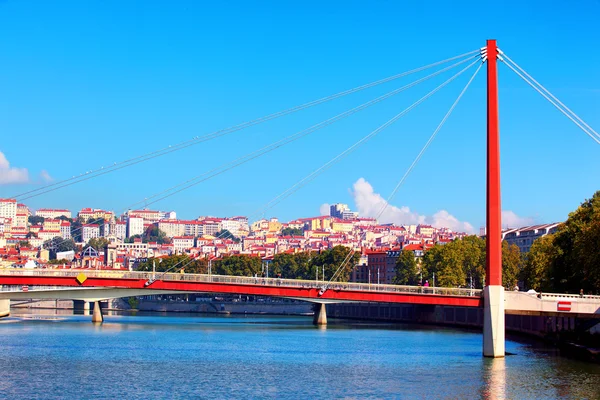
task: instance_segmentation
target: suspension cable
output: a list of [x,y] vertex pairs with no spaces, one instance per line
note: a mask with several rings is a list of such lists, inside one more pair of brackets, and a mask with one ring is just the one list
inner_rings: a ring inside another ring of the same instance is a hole
[[[153,198],[166,192],[172,192],[168,194],[150,202],[144,201],[146,205],[150,205],[165,199],[207,180],[270,152],[285,145],[297,140],[344,118],[354,114],[382,101],[419,84],[470,60],[466,59],[417,80],[360,105],[296,133],[264,147],[211,170],[159,193],[146,198],[145,200]],[[182,186],[183,188],[173,191]]]
[[[560,106],[538,87],[531,81],[527,78],[513,66],[508,62],[501,59],[507,67],[508,67],[521,78],[553,105],[562,113],[567,117],[574,123],[585,133],[597,143],[600,144],[600,136],[596,137],[594,134],[587,129],[579,122],[575,119],[580,119],[573,113],[576,118],[575,118]],[[582,123],[586,125],[588,124]]]
[[476,60],[444,82],[398,114],[376,129],[324,164],[267,203],[262,213],[271,208],[307,184],[328,169],[340,161],[355,150],[400,118],[454,80],[478,62],[480,60]]
[[[240,158],[228,164],[234,164],[218,172],[223,166],[214,169],[208,172],[218,171],[199,181],[192,183],[185,187],[151,202],[148,205],[155,203],[209,179],[246,162],[258,157],[299,138],[307,135],[324,126],[326,126],[344,117],[352,114],[418,84],[439,74],[470,60],[467,59],[445,68],[379,97],[313,126]],[[406,109],[401,113],[369,135],[367,135],[372,137],[401,117],[460,75],[479,60],[476,60],[415,103]],[[186,260],[182,260],[170,268],[162,273],[161,277],[170,271],[174,270],[178,267],[181,269],[193,261],[191,260],[181,268],[180,265]],[[186,183],[195,180],[207,174],[206,173],[185,182]],[[147,282],[148,285],[161,278],[156,278]],[[278,203],[270,204],[273,200],[266,206],[270,208]],[[356,142],[347,154],[355,149]],[[183,184],[180,184],[166,190],[168,191]],[[257,212],[256,215],[264,213],[265,209],[261,212]],[[216,238],[220,238],[225,234],[223,233]],[[294,192],[287,194],[287,197]],[[280,194],[276,199],[281,198]],[[235,162],[239,160],[243,160],[237,163]]]
[[121,161],[105,168],[103,167],[66,179],[15,195],[9,197],[16,198],[54,187],[61,188],[84,181],[133,165],[216,138],[222,136],[268,121],[336,99],[351,94],[425,70],[458,59],[477,53],[480,50],[475,50],[452,57],[385,78],[328,96],[259,118],[232,126],[203,136],[196,136],[191,139],[150,152],[145,154]]
[[[376,216],[376,219],[379,219],[387,208],[399,189],[431,144],[445,123],[456,107],[466,91],[480,70],[484,63],[482,62],[471,77],[454,102],[448,111],[442,119],[426,143],[393,190],[384,203],[381,209]],[[336,271],[322,290],[324,292],[343,270],[355,253],[355,249],[351,249]],[[360,239],[362,241],[366,234],[363,234]]]
[[507,60],[533,82],[568,112],[586,127],[590,131],[600,138],[600,134],[597,132],[582,119],[563,103],[546,88],[540,83],[536,80],[514,61],[507,55],[498,48],[498,52],[501,56],[501,61]]
[[[467,62],[472,59],[472,57],[462,60],[394,90],[321,122],[271,144],[208,171],[191,179],[145,198],[145,199],[132,204],[123,211],[125,211],[134,207],[139,204],[151,205],[181,192],[252,160],[316,131],[346,117],[363,110],[369,107],[445,72]],[[99,218],[90,223],[102,222],[104,218]],[[81,228],[74,229],[71,233],[75,233],[83,229],[83,224]],[[165,195],[150,202],[146,200],[155,198],[164,194]],[[35,194],[24,198],[34,197],[47,192]],[[57,190],[56,188],[47,191]],[[179,264],[175,264],[173,268]]]

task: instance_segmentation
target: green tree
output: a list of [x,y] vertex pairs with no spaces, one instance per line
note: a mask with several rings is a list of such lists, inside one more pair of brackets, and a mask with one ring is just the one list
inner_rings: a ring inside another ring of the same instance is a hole
[[405,285],[417,285],[420,281],[419,277],[417,276],[418,272],[418,265],[415,259],[413,251],[407,250],[403,250],[400,254],[396,262],[396,274],[393,280],[394,284]]
[[29,224],[33,225],[42,224],[44,223],[45,218],[40,216],[29,216],[28,219]]
[[144,243],[155,242],[161,244],[171,243],[171,239],[166,236],[166,233],[159,229],[157,225],[153,224],[146,228],[142,236],[142,240]]
[[223,239],[228,239],[232,240],[236,243],[239,243],[240,239],[233,235],[229,230],[225,229],[216,233],[215,236],[216,237]]
[[289,228],[284,228],[281,233],[284,236],[303,236],[303,230],[299,228],[291,228],[287,227]]
[[95,250],[99,251],[103,251],[106,246],[110,243],[108,239],[101,237],[97,237],[99,238],[92,238],[88,241],[86,248],[92,246]]
[[207,267],[208,263],[205,259],[194,259],[187,255],[174,255],[164,258],[151,258],[137,265],[137,270],[140,271],[153,272],[153,265],[155,265],[155,272],[170,272],[175,273],[179,272],[183,269],[184,273],[206,274],[208,269]]
[[25,240],[21,240],[20,242],[19,240],[19,247],[27,247],[29,246],[29,242]]
[[216,273],[222,275],[245,276],[249,276],[260,275],[262,272],[262,261],[260,257],[245,255],[232,255],[230,256],[226,256],[213,262],[213,267]]
[[515,244],[509,245],[507,241],[502,241],[502,283],[505,288],[512,290],[518,281],[521,274],[522,259],[519,247]]
[[79,243],[83,241],[82,234],[82,225],[81,221],[79,219],[75,220],[74,220],[71,226],[71,235],[74,241]]
[[67,251],[76,250],[77,247],[75,243],[72,239],[66,240],[59,237],[54,237],[54,238],[46,241],[43,245],[45,249],[49,250],[50,255],[50,259],[56,259],[56,252],[62,252]]
[[548,235],[535,240],[529,251],[524,258],[524,263],[520,277],[524,284],[526,289],[533,289],[539,291],[551,291],[551,282],[549,278],[552,265],[557,256],[558,248],[553,245],[554,235]]
[[334,274],[336,276],[334,281],[348,282],[352,271],[361,256],[355,252],[342,267],[343,262],[352,250],[344,246],[339,245],[329,249],[325,250],[320,253],[313,256],[311,260],[310,274],[304,279],[311,279],[315,277],[318,268],[320,278],[322,276],[323,266],[325,271],[325,279],[329,281]]
[[549,274],[550,286],[554,291],[577,293],[581,289],[589,293],[596,293],[600,291],[600,257],[598,253],[598,243],[600,243],[600,191],[597,191],[591,198],[584,201],[577,210],[569,214],[567,221],[560,225],[554,236],[553,246],[557,248],[552,251],[554,257],[552,261]]
[[68,264],[72,263],[69,260],[65,259],[53,259],[48,261],[48,264],[53,265],[57,265]]

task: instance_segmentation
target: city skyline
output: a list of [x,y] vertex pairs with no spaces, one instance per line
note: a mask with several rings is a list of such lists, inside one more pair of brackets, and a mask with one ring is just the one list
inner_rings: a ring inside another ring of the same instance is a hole
[[[118,7],[120,19],[114,19],[115,3],[97,11],[92,4],[37,8],[25,20],[26,7],[15,2],[3,2],[1,31],[16,40],[1,44],[0,67],[6,94],[0,129],[8,133],[0,149],[0,197],[7,197],[194,137],[483,46],[485,38],[497,37],[499,46],[594,126],[598,126],[599,78],[590,63],[571,63],[572,57],[593,46],[592,24],[582,23],[577,33],[570,32],[565,16],[584,21],[597,11],[598,4],[567,10],[518,5],[523,15],[510,14],[517,2],[494,12],[498,20],[481,22],[476,15],[492,7],[488,4],[447,22],[445,6],[436,6],[431,18],[437,28],[412,40],[405,37],[419,26],[409,19],[394,25],[390,21],[405,12],[419,12],[413,5],[379,4],[375,11],[353,4],[344,9],[321,4],[322,15],[275,4],[256,8],[241,5],[226,12],[221,6],[149,7],[141,20],[126,17],[137,13],[134,5]],[[500,98],[504,225],[512,226],[559,221],[595,191],[597,183],[586,177],[600,175],[596,148],[582,133],[501,64],[500,69]],[[474,233],[484,224],[484,78],[479,76],[423,159],[392,202],[384,218],[450,224]],[[241,132],[26,201],[31,208],[46,206],[76,208],[98,201],[102,207],[119,212],[159,191],[322,120],[393,88],[388,85]],[[198,212],[211,215],[252,215],[277,195],[424,93],[423,88],[401,95],[262,158],[156,205],[161,208],[168,204],[188,219]],[[317,213],[321,205],[336,201],[350,204],[365,216],[371,216],[387,197],[441,117],[464,81],[463,77],[327,173],[268,212],[285,220]],[[380,26],[369,21],[361,28],[341,21],[334,32],[324,15],[337,15],[344,22],[374,11],[389,22]],[[546,38],[529,43],[520,39],[526,26]],[[48,37],[41,33],[43,23],[53,26]],[[312,30],[298,23],[300,15],[313,26]],[[246,15],[253,15],[252,29],[244,30],[249,24]],[[432,46],[439,46],[439,56],[431,56]],[[550,168],[554,160],[561,160],[561,168]],[[240,65],[240,54],[253,57]],[[394,88],[411,81],[403,78]],[[33,139],[27,146],[22,138]]]

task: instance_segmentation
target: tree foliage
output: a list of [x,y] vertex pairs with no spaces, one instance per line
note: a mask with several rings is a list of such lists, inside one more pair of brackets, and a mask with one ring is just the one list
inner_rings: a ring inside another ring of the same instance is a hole
[[75,243],[72,239],[66,240],[59,237],[55,237],[51,239],[44,242],[43,247],[49,251],[50,259],[56,259],[56,252],[62,252],[67,251],[76,250],[77,247]]
[[208,270],[208,262],[204,259],[194,259],[187,255],[174,255],[164,258],[151,258],[146,261],[141,263],[137,266],[137,270],[151,272],[153,271],[153,265],[155,265],[155,272],[164,272],[168,271],[173,273],[180,272],[182,268],[185,273],[206,274]]
[[[422,269],[424,279],[432,280],[435,272],[436,286],[457,287],[461,286],[466,287],[482,288],[485,284],[486,246],[486,240],[473,235],[442,245],[435,245],[424,254]],[[517,280],[521,271],[521,257],[519,249],[516,245],[510,246],[504,242],[502,246],[503,270],[503,285],[508,288],[512,288]]]
[[509,245],[507,241],[502,241],[502,280],[504,288],[513,288],[518,282],[520,274],[521,276],[522,260],[521,253],[519,248],[516,244]]
[[291,228],[287,227],[289,228],[284,228],[281,233],[284,236],[303,236],[304,234],[303,230],[299,228]]
[[159,244],[168,244],[172,242],[171,238],[167,237],[166,233],[159,229],[158,226],[153,224],[147,227],[141,235],[139,234],[133,235],[129,237],[124,240],[125,243],[134,243],[135,239],[141,239],[143,243],[155,242]]
[[[326,280],[329,280],[336,272],[351,250],[343,246],[337,246],[321,252],[302,252],[293,254],[283,253],[275,255],[269,265],[269,277],[281,276],[282,278],[311,280],[315,279],[317,269],[321,278],[324,268]],[[222,275],[245,276],[262,276],[264,264],[260,257],[248,255],[231,255],[212,261],[212,273]],[[193,260],[187,255],[174,255],[160,259],[150,259],[139,264],[137,268],[140,271],[152,271],[153,262],[155,263],[157,272],[171,271],[176,273],[181,266],[188,264],[185,268],[184,273],[208,273],[208,263],[206,259],[197,259]],[[355,253],[340,272],[336,281],[348,281],[353,267],[358,261],[359,255]],[[177,263],[178,267],[173,268]]]
[[34,216],[32,215],[28,217],[28,221],[31,225],[42,224],[44,223],[45,218],[40,216]]
[[99,238],[91,238],[88,242],[85,248],[89,247],[93,247],[96,251],[103,251],[106,246],[110,243],[108,239],[101,237],[97,237]]
[[215,234],[214,236],[223,239],[228,239],[232,240],[236,243],[240,243],[240,239],[233,235],[229,230],[225,229],[223,229]]
[[409,250],[403,250],[400,254],[396,262],[396,274],[393,280],[394,284],[405,285],[416,285],[421,282],[418,276],[418,265],[415,259],[414,253]]
[[526,283],[527,287],[547,291],[577,293],[582,289],[587,293],[600,293],[600,191],[597,191],[591,198],[584,201],[574,212],[570,213],[567,221],[560,225],[555,234],[546,236],[534,242],[527,257],[523,273],[523,278]]

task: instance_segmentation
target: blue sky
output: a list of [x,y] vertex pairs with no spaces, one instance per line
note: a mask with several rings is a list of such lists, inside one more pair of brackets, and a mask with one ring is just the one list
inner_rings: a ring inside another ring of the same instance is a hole
[[[600,127],[600,56],[597,52],[600,1],[462,2],[405,1],[339,2],[155,2],[85,1],[35,2],[4,0],[0,4],[0,150],[13,170],[0,160],[0,173],[27,174],[28,183],[0,185],[0,198],[37,188],[49,176],[56,181],[191,138],[484,46],[486,38],[497,38],[499,47],[598,131]],[[600,187],[600,147],[503,65],[499,65],[502,162],[503,208],[515,214],[512,221],[552,222],[562,219]],[[181,217],[192,218],[201,215],[252,215],[268,201],[393,116],[450,76],[446,74],[229,172],[152,206],[177,211]],[[26,201],[30,207],[66,207],[76,210],[85,206],[121,211],[130,204],[412,81],[423,74],[376,87],[315,108],[248,129],[107,175]],[[267,213],[283,220],[317,214],[322,203],[345,202],[366,212],[379,195],[387,197],[467,81],[467,73],[321,176]],[[430,219],[442,210],[476,228],[485,223],[485,73],[483,69],[449,120],[391,204],[410,208],[412,215]]]

